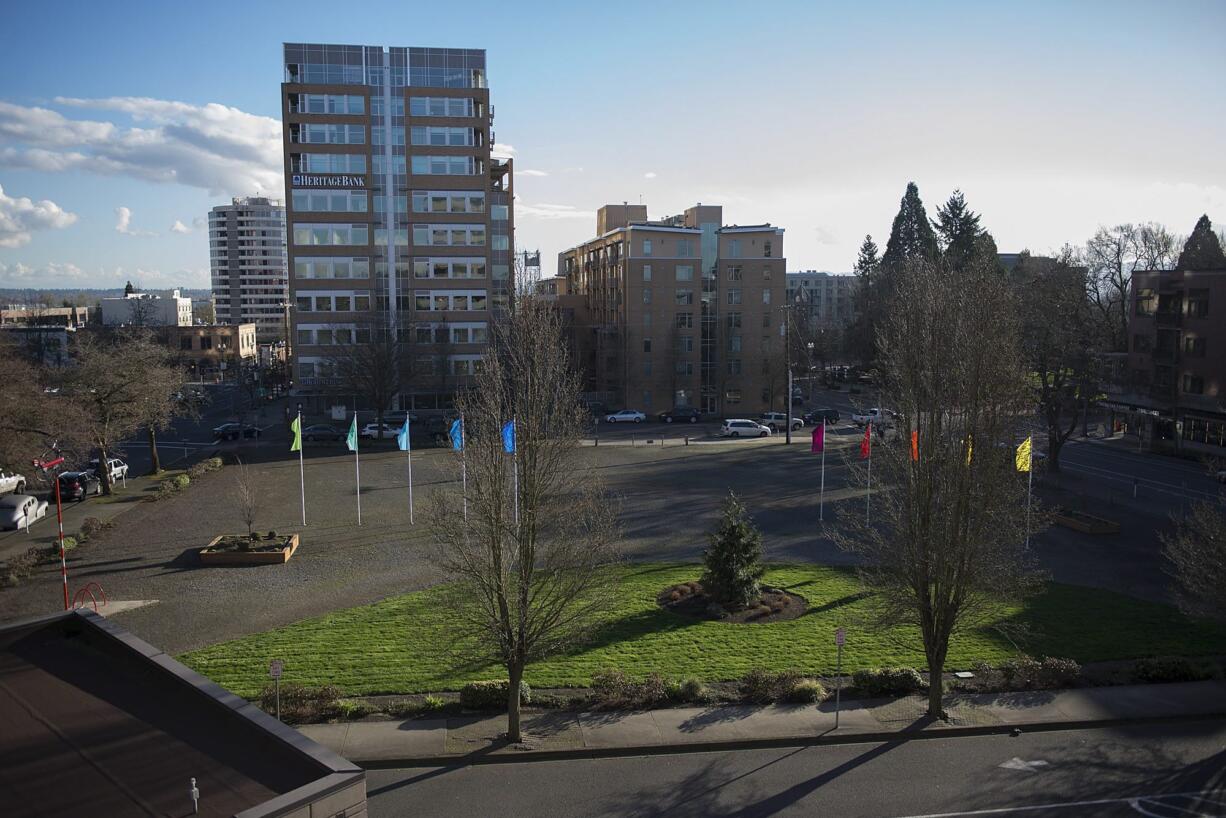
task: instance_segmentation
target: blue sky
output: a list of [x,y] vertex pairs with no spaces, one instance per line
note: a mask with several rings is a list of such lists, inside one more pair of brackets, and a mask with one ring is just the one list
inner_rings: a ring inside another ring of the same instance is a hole
[[724,204],[726,222],[782,224],[790,269],[848,270],[866,232],[883,242],[906,182],[915,179],[930,210],[960,187],[1004,250],[1046,250],[1085,240],[1099,224],[1156,220],[1186,234],[1201,213],[1226,223],[1226,90],[1226,3],[650,3],[593,6],[573,3],[357,4],[248,2],[20,5],[5,10],[7,34],[0,64],[0,286],[115,286],[130,278],[147,286],[208,286],[207,235],[198,225],[211,206],[260,189],[280,197],[279,95],[281,41],[487,48],[497,141],[514,149],[517,169],[517,241],[542,250],[548,275],[558,251],[593,234],[595,209],[605,202],[644,201],[655,218],[699,202]]

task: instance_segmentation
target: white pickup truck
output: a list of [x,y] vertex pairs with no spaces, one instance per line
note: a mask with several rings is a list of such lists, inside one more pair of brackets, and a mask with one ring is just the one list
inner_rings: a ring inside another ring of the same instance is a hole
[[9,493],[23,493],[27,483],[26,479],[23,475],[0,469],[0,494]]
[[891,410],[874,407],[860,412],[853,413],[851,417],[853,424],[859,427],[863,427],[869,424],[878,425],[889,425],[893,422],[894,414]]

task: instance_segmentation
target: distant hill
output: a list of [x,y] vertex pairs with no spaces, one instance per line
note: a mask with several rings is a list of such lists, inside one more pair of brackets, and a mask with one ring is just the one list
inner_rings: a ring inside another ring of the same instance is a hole
[[[0,288],[0,305],[41,304],[51,306],[62,306],[66,303],[71,306],[86,306],[98,304],[102,298],[122,296],[124,292],[124,287],[94,289],[82,288]],[[197,288],[179,288],[182,296],[197,299],[210,297],[210,290]],[[161,289],[152,288],[141,291],[153,294],[170,296],[171,288]]]

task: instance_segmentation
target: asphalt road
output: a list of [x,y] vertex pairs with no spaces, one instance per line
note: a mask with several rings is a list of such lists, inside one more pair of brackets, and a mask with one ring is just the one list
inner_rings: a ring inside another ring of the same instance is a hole
[[505,818],[563,816],[838,816],[842,818],[926,818],[981,815],[1055,818],[1125,816],[1226,816],[1226,721],[1205,721],[1087,730],[903,741],[800,748],[369,771],[367,785],[371,817],[499,815]]

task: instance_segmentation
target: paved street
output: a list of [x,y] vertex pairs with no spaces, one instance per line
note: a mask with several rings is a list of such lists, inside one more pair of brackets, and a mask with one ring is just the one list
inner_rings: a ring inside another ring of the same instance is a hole
[[1003,736],[964,737],[802,748],[369,771],[367,785],[372,818],[406,815],[443,817],[482,815],[534,818],[550,816],[827,816],[876,818],[990,815],[1106,818],[1110,816],[1226,816],[1226,721],[1206,721]]

